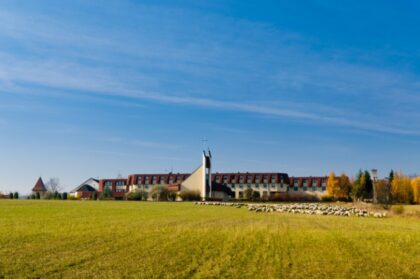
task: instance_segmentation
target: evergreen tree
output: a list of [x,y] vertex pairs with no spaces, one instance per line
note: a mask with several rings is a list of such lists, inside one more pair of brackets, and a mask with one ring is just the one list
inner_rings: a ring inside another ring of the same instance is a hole
[[63,200],[67,200],[68,196],[67,192],[63,192],[62,194],[62,198]]
[[365,183],[363,189],[363,197],[367,199],[371,199],[373,196],[373,182],[370,175],[369,171],[365,170],[363,174],[363,175],[365,179]]
[[16,191],[13,195],[14,200],[15,199],[19,199],[19,193],[17,192]]
[[389,182],[391,185],[394,178],[394,171],[391,169],[389,176]]
[[13,199],[13,193],[11,191],[9,194],[9,199]]
[[353,200],[358,200],[362,195],[362,180],[363,174],[361,170],[360,169],[356,175],[355,179],[352,186],[352,192]]

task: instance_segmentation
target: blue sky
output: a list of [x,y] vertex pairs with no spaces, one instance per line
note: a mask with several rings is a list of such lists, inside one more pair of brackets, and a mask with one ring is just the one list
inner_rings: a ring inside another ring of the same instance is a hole
[[0,2],[0,191],[18,190],[27,193],[41,174],[43,178],[59,177],[64,189],[68,190],[89,177],[110,177],[147,172],[190,172],[199,164],[203,138],[207,138],[214,155],[214,166],[217,171],[277,171],[297,175],[326,175],[332,170],[352,175],[360,168],[378,168],[383,177],[393,168],[411,174],[420,172],[420,33],[420,5],[412,1],[256,1],[10,1]]

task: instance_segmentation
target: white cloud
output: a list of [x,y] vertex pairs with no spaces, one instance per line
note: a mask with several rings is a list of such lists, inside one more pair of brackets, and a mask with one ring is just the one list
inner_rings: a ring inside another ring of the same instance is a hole
[[[259,23],[240,21],[214,15],[203,15],[193,12],[142,6],[133,6],[137,11],[136,16],[127,19],[127,26],[110,27],[93,21],[78,23],[61,18],[4,11],[0,11],[0,38],[10,38],[25,47],[26,52],[18,55],[9,49],[0,47],[0,85],[12,92],[35,94],[32,85],[68,91],[63,95],[70,94],[84,96],[116,96],[137,100],[147,100],[159,103],[243,112],[271,117],[293,119],[307,122],[403,135],[419,135],[419,124],[407,120],[418,117],[420,81],[416,75],[381,69],[359,63],[352,63],[335,60],[325,53],[312,51],[302,37],[280,31]],[[146,146],[153,143],[139,142],[136,144]],[[181,20],[188,17],[189,23]],[[116,12],[115,17],[124,16]]]

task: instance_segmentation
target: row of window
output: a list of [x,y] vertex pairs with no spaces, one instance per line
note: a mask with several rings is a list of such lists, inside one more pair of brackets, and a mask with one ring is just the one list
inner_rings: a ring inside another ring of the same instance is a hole
[[[303,179],[302,183],[304,187],[310,186],[308,185],[308,181],[307,179]],[[318,185],[318,180],[314,180],[316,179],[312,180],[312,185],[313,187]],[[299,180],[294,180],[293,183],[294,186],[299,186]],[[326,186],[326,180],[324,179],[322,179],[321,184],[323,187]]]
[[[269,180],[267,176],[263,176],[263,178],[261,182],[259,176],[256,176],[255,179],[255,183],[261,183],[259,182],[265,183],[269,183]],[[228,177],[226,176],[221,176],[216,178],[217,182],[220,183],[226,184],[228,179]],[[246,176],[246,183],[251,183],[252,179],[252,177],[250,176]],[[276,177],[272,176],[270,182],[272,183],[276,183]],[[239,178],[239,183],[243,183],[244,182],[244,178],[245,177],[241,176]],[[232,181],[234,178],[234,176],[232,176],[231,179]]]
[[[112,181],[105,181],[104,186],[107,187],[111,187],[112,185]],[[125,182],[123,181],[117,181],[116,184],[116,186],[125,186]]]

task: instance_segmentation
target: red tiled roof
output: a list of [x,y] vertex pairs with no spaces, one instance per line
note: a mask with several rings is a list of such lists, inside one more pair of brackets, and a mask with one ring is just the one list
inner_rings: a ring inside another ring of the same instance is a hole
[[37,181],[35,185],[32,190],[34,192],[46,192],[47,190],[45,186],[41,177],[37,180]]

